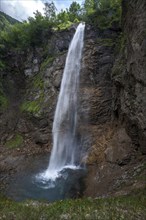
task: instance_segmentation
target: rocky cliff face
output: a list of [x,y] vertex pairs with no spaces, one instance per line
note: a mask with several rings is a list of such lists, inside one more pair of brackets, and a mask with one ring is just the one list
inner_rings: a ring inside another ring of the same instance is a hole
[[140,147],[142,152],[146,153],[146,98],[146,35],[146,2],[142,0],[137,1],[123,1],[123,18],[122,22],[123,30],[123,41],[122,50],[115,64],[114,71],[113,69],[114,91],[113,95],[114,101],[114,110],[117,115],[122,123],[125,124],[126,129],[129,135],[132,139],[132,142],[136,149]]
[[[108,94],[113,93],[111,94],[112,104],[109,101],[107,106],[102,109],[111,109],[110,115],[112,119],[109,124],[105,123],[100,123],[100,128],[96,122],[95,135],[92,129],[92,132],[94,143],[89,154],[88,161],[89,164],[95,164],[95,168],[93,165],[89,166],[89,173],[86,191],[87,195],[101,195],[116,194],[116,195],[129,193],[133,190],[143,188],[145,184],[144,182],[145,178],[145,155],[146,151],[145,128],[146,124],[145,120],[146,116],[145,114],[146,110],[146,94],[145,79],[146,61],[145,57],[146,49],[145,41],[146,37],[145,33],[146,27],[146,2],[142,0],[138,1],[123,1],[122,4],[123,9],[122,22],[122,32],[119,36],[118,47],[118,55],[116,47],[116,54],[114,64],[110,73],[112,79],[108,85],[113,85],[109,89]],[[103,111],[97,112],[96,113],[97,118]],[[96,107],[101,108],[101,100],[98,106],[96,102]],[[100,86],[96,83],[96,89]]]
[[[123,29],[122,35],[119,29],[96,30],[86,24],[85,38],[80,81],[80,89],[79,93],[80,101],[78,123],[79,121],[78,134],[79,143],[83,154],[81,162],[86,163],[88,167],[85,195],[92,196],[97,196],[113,194],[124,194],[136,188],[144,188],[144,182],[143,178],[145,170],[144,159],[145,148],[146,143],[145,130],[146,125],[145,78],[146,61],[145,58],[146,47],[145,43],[146,7],[145,1],[140,0],[138,1],[123,1],[123,19],[122,23]],[[8,72],[2,72],[2,83],[3,91],[7,99],[8,104],[1,110],[0,115],[1,128],[0,132],[1,140],[1,169],[4,170],[9,164],[10,168],[15,164],[17,166],[12,156],[18,158],[17,156],[48,152],[51,148],[52,144],[52,126],[54,114],[66,57],[69,44],[75,31],[74,26],[70,30],[58,32],[53,34],[48,41],[45,52],[41,48],[37,48],[24,54],[8,54],[9,64]]]
[[23,51],[19,54],[12,53],[7,55],[9,67],[7,72],[1,72],[3,89],[4,93],[7,98],[7,105],[4,110],[1,107],[1,129],[0,133],[1,137],[1,145],[5,146],[11,142],[17,142],[15,136],[20,135],[23,139],[23,143],[19,143],[24,147],[21,148],[21,152],[29,150],[30,147],[27,148],[27,146],[34,146],[37,150],[41,146],[47,144],[47,148],[49,149],[48,145],[51,146],[51,137],[52,123],[54,114],[54,110],[56,105],[56,101],[59,91],[61,79],[64,67],[67,50],[72,37],[75,31],[75,27],[69,30],[69,31],[57,33],[54,33],[53,37],[50,37],[46,46],[46,52],[41,48],[36,48],[32,50],[27,51],[24,55]]

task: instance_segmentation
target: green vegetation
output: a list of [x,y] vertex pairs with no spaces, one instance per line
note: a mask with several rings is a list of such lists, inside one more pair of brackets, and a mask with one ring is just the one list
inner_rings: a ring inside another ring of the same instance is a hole
[[84,15],[83,13],[84,19],[85,21],[92,24],[93,25],[102,29],[109,28],[113,26],[113,25],[120,26],[121,20],[121,10],[122,12],[121,5],[121,0],[85,0],[84,7]]
[[30,113],[35,114],[39,113],[39,112],[41,108],[41,104],[40,99],[36,99],[38,100],[31,101],[27,101],[23,103],[21,107],[21,111],[29,112]]
[[4,110],[5,109],[6,109],[8,105],[8,101],[6,97],[5,95],[4,97],[4,95],[0,93],[0,109]]
[[8,29],[9,30],[5,30],[1,31],[0,38],[0,44],[6,46],[4,47],[8,50],[12,49],[15,50],[23,49],[24,50],[33,47],[42,45],[42,43],[45,43],[48,38],[51,34],[51,30],[50,28],[51,24],[49,24],[47,20],[38,12],[35,13],[35,18],[29,18],[29,22],[17,23],[14,25],[10,25]]
[[[44,100],[44,90],[43,92],[44,85],[43,80],[41,74],[37,74],[34,78],[33,81],[30,81],[30,87],[32,87],[32,92],[33,90],[35,95],[36,95],[36,91],[38,91],[37,97],[35,99],[35,96],[33,101],[31,100],[27,100],[23,102],[20,108],[20,109],[22,112],[26,112],[36,115],[38,115],[41,109],[42,104]],[[33,92],[32,95],[33,97]]]
[[[44,84],[41,73],[40,73],[35,76],[34,75],[33,81],[30,80],[29,84],[30,85],[28,86],[32,88],[31,99],[33,96],[33,100],[26,100],[21,104],[20,109],[23,112],[27,112],[34,115],[39,115],[40,113],[41,108],[42,104],[44,101]],[[29,95],[27,94],[26,96],[28,97]],[[42,72],[42,69],[41,70]]]
[[16,53],[20,51],[26,52],[29,49],[34,49],[39,46],[45,50],[49,39],[51,39],[53,32],[55,31],[68,29],[73,23],[77,23],[81,21],[86,21],[84,22],[94,25],[96,29],[98,27],[102,29],[112,27],[113,25],[120,26],[121,16],[121,0],[85,0],[84,4],[80,5],[76,1],[72,2],[69,8],[65,10],[61,10],[61,13],[56,13],[56,8],[53,2],[49,3],[45,3],[44,10],[44,16],[38,11],[34,12],[34,17],[29,17],[28,21],[20,22],[3,13],[0,13],[0,51],[1,49],[0,58],[0,70],[6,70],[7,65],[6,56],[7,54],[11,54],[11,52]]
[[[0,81],[0,110],[5,110],[8,106],[8,100],[6,96],[3,91],[2,83]],[[1,63],[1,62],[0,61],[0,63]]]
[[88,219],[90,220],[94,219],[103,220],[134,220],[138,219],[141,220],[146,218],[146,208],[145,210],[146,202],[146,196],[145,191],[135,195],[127,196],[122,196],[113,198],[99,199],[94,199],[88,198],[84,199],[70,200],[59,201],[51,204],[43,202],[32,201],[28,201],[19,203],[9,200],[1,196],[0,201],[0,213],[1,219],[8,219],[23,220],[21,219],[37,220],[41,219],[48,220],[46,219],[53,220],[61,219],[63,220],[67,219],[72,220],[80,220],[78,219],[84,220]]
[[[57,28],[54,29],[57,30],[65,30],[69,28],[69,26],[70,28],[73,23],[69,21],[67,21],[59,24],[58,24]],[[80,22],[78,20],[75,22]]]
[[118,37],[116,41],[115,53],[117,54],[121,53],[119,54],[124,54],[125,47],[126,45],[127,39],[125,34],[121,32]]
[[21,23],[19,21],[6,14],[5,13],[0,11],[0,19],[2,23],[3,21],[3,19],[10,23],[10,24]]
[[40,69],[42,71],[51,63],[54,61],[55,57],[50,57],[50,56],[46,58],[42,63]]
[[23,143],[23,137],[19,134],[15,134],[17,135],[14,135],[11,139],[6,142],[5,146],[12,149],[15,148],[16,148],[20,147]]
[[33,88],[42,90],[44,86],[42,78],[40,75],[41,74],[39,74],[35,76],[33,82]]
[[7,19],[2,15],[1,16],[1,11],[0,13],[0,30],[4,30],[5,28],[9,26],[9,23]]
[[0,70],[1,72],[4,68],[5,70],[5,65],[0,59]]
[[8,104],[8,102],[7,97],[3,95],[4,94],[0,92],[0,108],[1,110],[5,110],[7,108]]
[[[73,23],[81,21],[85,21],[94,25],[98,27],[103,28],[111,27],[115,22],[120,26],[121,12],[121,0],[85,0],[85,2],[82,6],[76,2],[72,2],[69,8],[65,10],[61,10],[61,12],[57,14],[56,12],[56,8],[53,2],[49,3],[45,3],[44,16],[38,11],[34,12],[34,17],[29,17],[27,21],[20,23],[13,22],[9,23],[10,18],[6,20],[6,17],[3,16],[3,22],[0,23],[0,29],[2,30],[0,33],[0,45],[4,45],[7,49],[11,49],[15,50],[21,49],[25,50],[26,48],[44,45],[50,37],[53,31],[54,30],[58,30],[67,28]],[[4,29],[3,24],[5,27]]]

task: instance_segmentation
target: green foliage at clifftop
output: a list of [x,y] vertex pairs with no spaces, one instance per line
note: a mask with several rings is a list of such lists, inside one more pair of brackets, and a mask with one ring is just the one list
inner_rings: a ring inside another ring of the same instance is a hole
[[115,26],[120,27],[121,17],[121,11],[122,13],[121,4],[121,0],[85,0],[84,7],[85,12],[84,16],[84,20],[88,22],[97,27],[97,26],[102,29],[109,28],[113,26]]
[[23,50],[27,49],[31,47],[39,46],[46,42],[48,37],[50,36],[52,31],[51,30],[52,24],[47,21],[39,12],[36,12],[35,17],[36,18],[29,18],[29,22],[17,23],[14,25],[10,25],[8,29],[9,30],[5,30],[1,31],[0,36],[0,44],[6,46],[4,47],[8,50],[12,49],[15,50]]
[[[86,0],[82,6],[76,2],[72,2],[69,9],[63,10],[62,9],[60,13],[56,13],[56,9],[54,3],[46,3],[44,10],[44,17],[38,10],[34,14],[34,18],[29,16],[28,20],[21,23],[16,23],[14,22],[12,26],[4,16],[3,21],[4,22],[0,22],[0,30],[1,28],[0,37],[0,45],[5,48],[4,52],[11,50],[25,50],[31,47],[36,47],[44,45],[51,36],[53,31],[56,30],[66,29],[70,27],[74,23],[81,22],[79,21],[84,21],[93,25],[97,27],[103,28],[107,28],[112,26],[116,24],[116,25],[120,25],[121,13],[121,0]],[[3,50],[1,56],[0,54],[0,59],[3,58]],[[2,27],[5,26],[5,28]]]

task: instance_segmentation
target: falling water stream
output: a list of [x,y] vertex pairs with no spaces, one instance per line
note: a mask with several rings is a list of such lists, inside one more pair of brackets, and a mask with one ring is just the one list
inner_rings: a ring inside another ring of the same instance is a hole
[[50,158],[48,167],[45,171],[42,165],[38,170],[39,174],[36,174],[36,163],[38,168],[39,160],[41,164],[43,163],[41,159],[31,162],[32,172],[30,168],[28,173],[24,170],[21,174],[17,174],[14,180],[10,186],[7,194],[14,198],[16,200],[21,200],[29,198],[33,199],[34,198],[48,199],[50,201],[71,197],[74,193],[74,191],[82,191],[81,187],[80,187],[84,173],[79,165],[80,163],[80,152],[79,145],[77,142],[77,132],[78,122],[77,118],[78,114],[78,96],[80,72],[82,53],[83,46],[84,40],[84,33],[85,25],[84,23],[80,23],[77,28],[69,48],[66,60],[61,86],[54,118],[53,127],[53,147]]
[[67,57],[61,85],[61,88],[59,96],[55,113],[54,121],[53,126],[53,149],[51,155],[49,166],[47,170],[47,175],[50,171],[53,172],[61,169],[67,165],[72,166],[76,165],[76,158],[78,151],[76,144],[77,117],[77,110],[79,81],[81,61],[81,57],[82,53],[83,45],[84,30],[85,24],[80,23],[77,29],[70,46]]
[[53,126],[53,147],[50,159],[49,165],[46,171],[40,175],[40,178],[47,179],[54,179],[58,176],[60,171],[67,167],[68,168],[76,169],[79,161],[78,160],[79,150],[76,141],[77,124],[78,104],[78,94],[79,82],[80,72],[81,60],[83,45],[84,32],[85,24],[80,23],[77,28],[74,36],[70,45],[69,50],[67,55],[65,67],[62,80],[60,92],[55,113],[54,121]]

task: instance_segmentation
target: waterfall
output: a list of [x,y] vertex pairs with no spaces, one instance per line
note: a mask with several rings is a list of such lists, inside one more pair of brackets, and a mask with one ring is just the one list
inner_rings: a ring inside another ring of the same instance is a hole
[[66,60],[61,86],[54,118],[53,127],[53,148],[51,154],[49,165],[47,169],[43,175],[43,178],[55,178],[62,169],[66,167],[72,167],[72,168],[76,167],[77,163],[76,159],[78,158],[79,150],[77,144],[76,138],[77,128],[77,122],[78,100],[78,94],[79,84],[80,70],[82,53],[84,36],[84,32],[85,24],[80,23],[77,28],[71,43],[69,49]]

